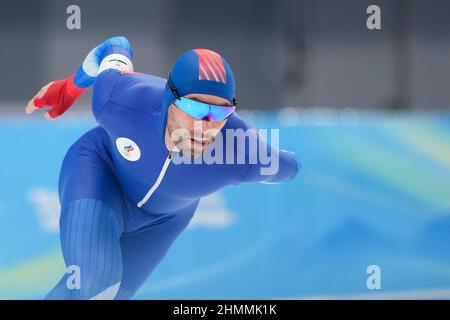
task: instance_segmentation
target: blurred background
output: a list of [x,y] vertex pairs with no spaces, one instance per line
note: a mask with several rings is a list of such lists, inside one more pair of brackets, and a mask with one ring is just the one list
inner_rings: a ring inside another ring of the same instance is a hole
[[[59,202],[56,190],[60,165],[69,146],[85,132],[96,125],[90,112],[90,92],[65,114],[51,123],[44,121],[42,114],[23,115],[25,104],[45,83],[68,76],[77,70],[87,53],[95,46],[111,36],[124,35],[132,42],[135,54],[135,70],[165,77],[177,56],[189,49],[201,47],[218,51],[227,59],[236,75],[239,110],[260,128],[280,128],[280,147],[297,152],[302,161],[304,171],[293,181],[280,185],[250,185],[229,187],[202,200],[199,209],[189,227],[180,237],[135,298],[148,299],[345,298],[450,298],[450,89],[450,2],[442,0],[421,1],[417,0],[374,1],[352,0],[208,1],[204,0],[96,1],[3,1],[0,13],[0,58],[4,75],[0,81],[0,134],[5,144],[0,163],[0,299],[41,299],[65,272],[58,237]],[[81,30],[69,30],[66,26],[67,6],[77,4],[81,10]],[[381,30],[368,30],[366,7],[375,4],[381,8]],[[369,290],[366,284],[369,265],[378,265],[381,271],[381,290]]]

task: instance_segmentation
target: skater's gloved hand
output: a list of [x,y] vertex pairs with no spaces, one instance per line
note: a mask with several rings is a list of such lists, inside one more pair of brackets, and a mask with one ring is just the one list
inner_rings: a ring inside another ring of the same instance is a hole
[[25,110],[29,115],[36,110],[46,107],[50,107],[52,108],[45,113],[45,116],[49,121],[61,115],[69,109],[74,104],[87,88],[81,88],[75,85],[73,81],[74,74],[71,77],[51,82],[44,86],[40,90],[28,103]]

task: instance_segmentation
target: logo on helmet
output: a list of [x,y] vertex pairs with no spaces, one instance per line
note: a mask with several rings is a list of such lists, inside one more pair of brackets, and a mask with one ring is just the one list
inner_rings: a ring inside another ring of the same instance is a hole
[[194,51],[197,55],[199,62],[199,80],[206,80],[219,82],[226,83],[227,78],[226,75],[226,71],[221,56],[217,53],[213,51],[206,49],[194,49]]

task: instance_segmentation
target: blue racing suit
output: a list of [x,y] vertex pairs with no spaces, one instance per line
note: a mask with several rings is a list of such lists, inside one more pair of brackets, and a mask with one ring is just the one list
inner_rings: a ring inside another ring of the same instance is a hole
[[[223,164],[189,163],[173,163],[174,154],[167,149],[164,137],[167,113],[161,103],[166,80],[155,76],[127,71],[112,67],[106,69],[95,75],[91,70],[89,75],[84,74],[85,62],[73,79],[82,79],[80,86],[93,85],[92,112],[99,125],[86,133],[71,146],[64,159],[60,173],[59,194],[61,204],[60,237],[63,255],[67,267],[76,266],[79,273],[79,285],[70,286],[74,274],[67,272],[46,298],[51,299],[128,299],[132,297],[162,259],[178,235],[186,228],[196,209],[201,198],[228,185],[249,182],[277,183],[292,179],[300,169],[300,164],[294,153],[268,148],[268,153],[279,157],[279,168],[275,174],[263,175],[260,169],[266,166],[259,161],[251,163],[227,163],[224,150]],[[93,52],[98,64],[108,55],[120,53],[132,60],[129,43],[125,38],[112,38],[106,42],[109,49],[99,46],[104,52]],[[247,129],[252,127],[235,112],[227,121],[221,132],[225,138],[226,129]],[[232,148],[235,156],[239,154],[248,160],[248,147],[241,151],[234,145],[224,144],[224,149]],[[260,146],[265,143],[254,130],[254,134]],[[216,141],[206,148],[214,148]]]

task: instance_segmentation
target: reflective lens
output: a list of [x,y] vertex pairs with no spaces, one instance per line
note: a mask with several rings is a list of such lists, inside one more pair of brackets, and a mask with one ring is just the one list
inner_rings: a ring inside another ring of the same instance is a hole
[[208,104],[182,97],[174,101],[174,103],[178,108],[192,117],[200,120],[206,117],[210,118],[214,121],[221,121],[229,117],[235,110],[235,106],[220,106]]

